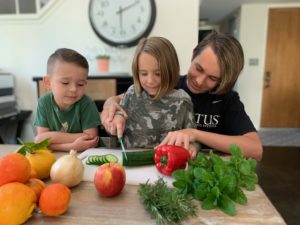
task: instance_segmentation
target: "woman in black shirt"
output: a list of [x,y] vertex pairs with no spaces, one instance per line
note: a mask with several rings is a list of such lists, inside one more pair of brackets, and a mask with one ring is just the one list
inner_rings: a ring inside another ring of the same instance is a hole
[[[243,149],[245,156],[261,160],[263,151],[260,139],[253,124],[245,111],[243,103],[240,100],[238,93],[232,90],[235,83],[244,65],[244,57],[242,48],[240,44],[234,37],[213,31],[202,40],[193,51],[192,62],[187,74],[181,78],[177,87],[183,89],[191,96],[194,107],[196,129],[191,128],[169,132],[161,144],[173,144],[182,146],[188,148],[190,141],[196,141],[206,147],[212,148],[226,153],[230,153],[229,144],[236,144]],[[123,110],[115,103],[119,100],[120,96],[116,96],[109,99],[104,106],[104,110],[101,115],[102,122],[105,126],[107,130],[113,131],[117,128],[121,133],[122,127],[110,123],[116,110]]]

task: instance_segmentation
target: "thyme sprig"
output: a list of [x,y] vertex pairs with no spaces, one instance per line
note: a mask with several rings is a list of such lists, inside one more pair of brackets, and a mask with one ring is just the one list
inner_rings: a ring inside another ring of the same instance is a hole
[[159,225],[175,224],[179,224],[190,216],[196,216],[196,207],[189,196],[177,192],[175,188],[169,188],[166,183],[162,178],[159,178],[154,184],[150,184],[148,180],[145,184],[140,184],[138,191],[140,195],[141,200],[146,210],[151,214],[152,218],[156,218],[156,224]]

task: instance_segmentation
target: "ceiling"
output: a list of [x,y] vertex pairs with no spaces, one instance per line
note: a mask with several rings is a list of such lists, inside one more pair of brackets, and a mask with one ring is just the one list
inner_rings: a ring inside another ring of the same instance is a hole
[[207,23],[211,24],[215,24],[217,23],[229,15],[241,6],[241,5],[246,4],[252,4],[265,3],[269,4],[276,3],[296,2],[300,3],[300,0],[203,0],[201,1],[200,10],[200,20],[207,21]]

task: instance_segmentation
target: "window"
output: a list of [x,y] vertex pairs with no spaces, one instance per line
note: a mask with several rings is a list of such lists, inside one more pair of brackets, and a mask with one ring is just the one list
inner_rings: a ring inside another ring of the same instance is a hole
[[14,14],[16,13],[16,9],[15,0],[7,0],[5,1],[0,1],[0,14]]
[[44,7],[50,0],[6,0],[4,1],[0,1],[0,15],[22,14],[33,14],[38,13],[38,11]]

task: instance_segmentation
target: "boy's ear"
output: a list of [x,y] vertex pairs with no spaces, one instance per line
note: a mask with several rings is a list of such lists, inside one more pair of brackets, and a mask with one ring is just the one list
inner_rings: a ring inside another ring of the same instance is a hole
[[46,75],[43,77],[43,82],[45,87],[48,92],[49,90],[50,92],[51,88],[49,77],[50,76]]

